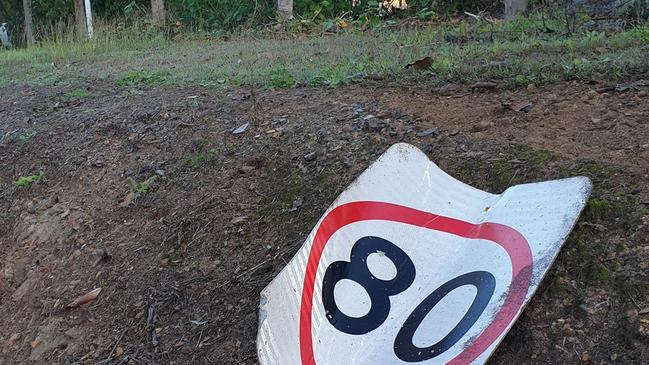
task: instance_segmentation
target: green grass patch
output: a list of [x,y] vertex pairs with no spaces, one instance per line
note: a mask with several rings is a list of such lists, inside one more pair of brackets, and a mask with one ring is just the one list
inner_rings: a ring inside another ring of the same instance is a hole
[[32,129],[28,129],[21,133],[17,136],[17,139],[20,144],[25,144],[33,137],[37,134],[36,130]]
[[150,192],[151,188],[148,183],[144,182],[138,184],[136,191],[140,196],[144,196],[146,195]]
[[[351,26],[335,35],[323,35],[319,32],[305,37],[293,37],[283,34],[247,32],[233,35],[226,40],[215,40],[197,35],[176,41],[152,32],[141,32],[100,24],[93,40],[75,41],[70,37],[46,40],[29,49],[18,49],[0,52],[0,85],[11,81],[32,84],[54,84],[64,80],[111,80],[121,86],[172,84],[213,86],[250,84],[272,88],[285,88],[297,85],[324,85],[333,87],[363,80],[365,76],[379,76],[398,81],[424,80],[436,85],[449,82],[466,83],[481,80],[498,80],[503,87],[537,85],[564,80],[616,80],[640,72],[649,71],[649,59],[646,55],[649,36],[649,24],[610,34],[590,31],[564,36],[562,18],[545,18],[545,25],[554,32],[544,31],[539,13],[498,25],[466,20],[455,24],[443,23],[420,28],[392,27],[386,22],[366,30]],[[424,72],[404,69],[404,65],[427,56],[432,57],[432,67]]]
[[295,79],[287,68],[283,67],[279,67],[274,69],[270,70],[269,75],[270,81],[270,86],[274,88],[289,88],[295,85]]
[[183,164],[188,167],[194,169],[199,167],[213,160],[217,153],[216,149],[211,149],[206,152],[202,152],[186,155],[183,160]]
[[67,101],[73,101],[82,99],[86,98],[90,96],[90,94],[87,90],[79,88],[80,89],[75,89],[67,92],[63,95],[63,99]]
[[13,182],[14,187],[21,188],[23,188],[29,186],[34,183],[42,179],[44,173],[40,173],[37,175],[20,176],[17,180]]
[[145,85],[149,86],[151,85],[162,84],[165,80],[166,72],[156,72],[148,70],[135,70],[127,73],[120,78],[116,81],[117,86],[132,86]]

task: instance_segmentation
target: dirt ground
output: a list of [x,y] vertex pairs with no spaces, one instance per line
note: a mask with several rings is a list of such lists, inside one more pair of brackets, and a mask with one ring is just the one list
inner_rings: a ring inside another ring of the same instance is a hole
[[[490,364],[649,364],[649,88],[570,83],[512,91],[471,92],[466,86],[442,94],[423,85],[400,86],[370,85],[323,89],[259,90],[249,88],[223,89],[161,87],[130,90],[103,83],[84,84],[91,96],[72,101],[64,95],[73,87],[15,87],[3,90],[0,106],[0,364],[255,364],[258,294],[284,266],[333,199],[391,144],[403,141],[419,147],[451,175],[479,188],[498,193],[509,185],[575,175],[590,176],[596,189],[576,228],[535,296],[493,357]],[[103,288],[96,301],[81,307],[65,308],[75,298],[97,287]],[[13,183],[21,177],[42,174],[41,179],[23,188]],[[244,133],[232,134],[232,129],[250,123]],[[534,104],[529,112],[515,110],[528,103]]]

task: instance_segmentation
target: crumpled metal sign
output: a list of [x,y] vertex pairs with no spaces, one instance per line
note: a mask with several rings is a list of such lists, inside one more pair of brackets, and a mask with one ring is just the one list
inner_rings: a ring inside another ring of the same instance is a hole
[[471,187],[447,175],[414,146],[398,143],[389,149],[338,197],[317,224],[295,256],[261,294],[257,345],[259,361],[264,365],[405,364],[483,364],[513,324],[547,272],[585,205],[591,190],[590,180],[581,177],[513,186],[500,195],[491,194]]

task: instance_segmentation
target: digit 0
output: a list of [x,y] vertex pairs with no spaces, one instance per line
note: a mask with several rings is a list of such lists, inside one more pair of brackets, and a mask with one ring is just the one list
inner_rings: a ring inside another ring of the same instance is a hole
[[[495,286],[495,278],[491,273],[484,271],[474,271],[455,278],[447,282],[434,291],[417,306],[404,323],[397,335],[394,345],[394,351],[397,357],[406,362],[418,362],[428,360],[440,355],[457,343],[476,322],[487,306],[494,292]],[[421,348],[413,344],[413,337],[416,331],[428,313],[447,295],[452,291],[464,285],[474,285],[477,289],[477,294],[467,312],[454,328],[442,339],[429,347]]]
[[[360,335],[367,333],[379,327],[388,317],[391,307],[389,297],[396,295],[404,291],[412,284],[415,278],[415,266],[406,253],[394,244],[382,238],[371,236],[367,236],[358,240],[352,248],[349,262],[337,261],[328,266],[324,275],[322,291],[323,303],[327,319],[336,329],[347,334]],[[334,296],[334,288],[341,279],[349,279],[361,285],[367,292],[371,300],[371,306],[369,312],[361,317],[349,317],[338,308]],[[390,280],[382,280],[373,276],[367,265],[367,259],[370,254],[380,252],[391,260],[397,270],[396,276]]]

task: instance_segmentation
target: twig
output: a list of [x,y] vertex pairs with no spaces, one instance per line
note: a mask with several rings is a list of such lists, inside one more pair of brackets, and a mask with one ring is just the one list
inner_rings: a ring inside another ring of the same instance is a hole
[[111,351],[106,359],[102,362],[107,363],[111,360],[111,359],[114,352],[118,346],[120,342],[129,328],[127,327],[121,334],[117,340]]

